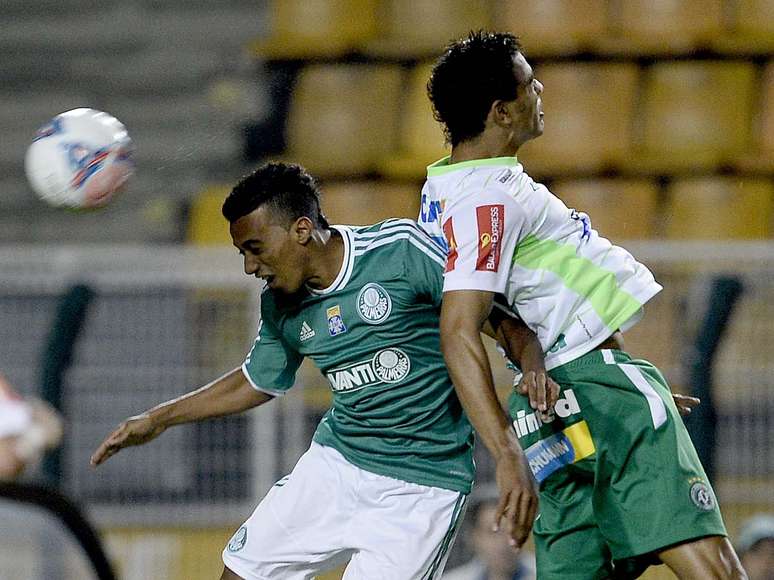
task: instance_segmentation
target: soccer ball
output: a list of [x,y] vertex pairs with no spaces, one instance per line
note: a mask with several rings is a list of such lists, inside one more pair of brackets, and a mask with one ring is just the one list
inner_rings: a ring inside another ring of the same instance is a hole
[[41,199],[54,206],[76,209],[101,207],[107,204],[113,196],[127,181],[135,168],[131,157],[132,142],[123,124],[110,114],[88,108],[78,108],[58,115],[38,130],[26,154],[25,161],[25,171],[31,187]]

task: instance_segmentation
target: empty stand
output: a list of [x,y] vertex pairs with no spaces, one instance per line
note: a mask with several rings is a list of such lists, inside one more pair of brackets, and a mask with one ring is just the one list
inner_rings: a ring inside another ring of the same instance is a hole
[[774,50],[774,0],[735,0],[728,3],[731,14],[729,30],[722,36],[717,39],[714,45],[717,49],[734,54],[771,54]]
[[709,47],[723,32],[723,0],[610,0],[610,35],[600,39],[598,47],[601,51],[614,54],[663,54],[684,53],[699,48]]
[[226,220],[222,217],[221,208],[224,201],[230,190],[230,186],[224,185],[213,185],[198,193],[193,199],[189,211],[186,235],[186,242],[198,245],[231,245],[232,242]]
[[376,32],[376,0],[276,0],[271,3],[271,31],[267,38],[257,40],[251,46],[256,55],[268,59],[312,59],[318,57],[342,55],[353,51],[373,38]]
[[306,166],[314,174],[323,176],[363,174],[375,170],[378,160],[394,149],[398,114],[398,105],[403,71],[397,66],[380,65],[338,64],[334,65],[313,65],[303,69],[297,82],[289,113],[287,134],[288,140],[287,158]]
[[748,151],[738,157],[737,163],[738,167],[743,170],[766,172],[770,173],[774,172],[774,60],[765,69],[760,87],[760,93],[756,90],[758,102],[758,108],[754,111],[753,136],[751,146]]
[[609,179],[590,180],[567,180],[554,183],[551,189],[567,206],[586,213],[590,216],[592,226],[600,235],[617,243],[623,240],[646,239],[654,236],[657,223],[658,187],[650,180]]
[[486,29],[492,26],[489,3],[481,1],[459,0],[381,0],[377,19],[378,29],[376,39],[365,47],[366,52],[373,55],[403,58],[423,58],[437,55],[450,41],[465,35],[471,30]]
[[420,180],[425,177],[427,166],[449,153],[441,125],[434,119],[431,104],[427,95],[426,87],[432,68],[432,63],[427,63],[414,68],[411,73],[407,90],[404,92],[399,125],[398,145],[395,151],[391,151],[379,164],[379,171],[387,177],[395,179],[411,179]]
[[519,157],[528,172],[540,175],[574,174],[600,170],[617,164],[629,154],[632,131],[631,123],[635,105],[638,71],[636,65],[626,63],[612,64],[582,63],[547,65],[536,68],[536,76],[544,84],[543,107],[545,114],[545,132],[543,136],[526,144],[519,152]]
[[416,219],[419,212],[420,190],[418,185],[411,183],[355,180],[349,181],[324,183],[322,187],[322,208],[326,216],[331,223],[362,225],[374,223],[393,217]]
[[770,236],[772,229],[772,210],[774,206],[774,186],[770,179],[727,177],[708,177],[679,180],[669,188],[669,200],[665,213],[665,234],[672,239],[714,240],[719,239],[758,239]]
[[563,54],[593,50],[601,38],[607,34],[608,0],[520,0],[516,2],[509,0],[498,0],[496,4],[497,28],[507,30],[519,36],[525,44],[525,50],[529,56],[537,56]]
[[725,163],[747,149],[749,141],[755,74],[754,64],[735,62],[695,62],[658,63],[648,70],[641,118],[642,132],[638,141],[637,154],[628,167],[640,172],[657,171],[669,172],[690,169],[711,169]]

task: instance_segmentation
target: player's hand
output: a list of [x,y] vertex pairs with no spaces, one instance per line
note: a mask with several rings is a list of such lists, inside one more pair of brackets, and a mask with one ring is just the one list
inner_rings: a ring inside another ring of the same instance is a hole
[[538,503],[534,480],[524,457],[510,453],[508,456],[498,461],[496,468],[496,480],[500,495],[500,499],[495,516],[493,530],[498,531],[503,522],[510,538],[509,542],[511,546],[518,548],[522,546],[527,539],[532,528]]
[[690,414],[693,408],[697,407],[701,403],[700,399],[690,396],[684,395],[677,393],[673,393],[672,395],[675,404],[681,416],[686,416]]
[[100,445],[91,457],[90,462],[92,466],[98,466],[123,448],[131,446],[141,445],[150,441],[158,436],[165,430],[165,426],[157,425],[152,419],[148,413],[143,414],[129,418],[120,424]]
[[558,399],[560,388],[544,371],[539,372],[531,371],[524,373],[517,387],[517,391],[521,394],[529,397],[530,406],[541,413],[545,413],[552,410]]

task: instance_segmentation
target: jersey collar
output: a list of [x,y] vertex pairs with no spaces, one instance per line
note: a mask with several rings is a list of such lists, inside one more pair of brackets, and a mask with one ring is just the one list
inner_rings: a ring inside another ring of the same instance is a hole
[[314,295],[326,295],[334,292],[346,286],[352,274],[354,262],[353,239],[353,233],[349,227],[337,225],[330,226],[340,233],[343,241],[344,249],[344,254],[341,267],[339,272],[331,285],[323,289],[315,289],[307,286],[307,290]]
[[477,159],[450,164],[450,156],[447,156],[432,164],[427,167],[427,176],[430,177],[436,176],[462,169],[481,166],[514,166],[518,164],[516,156],[510,157],[502,157]]

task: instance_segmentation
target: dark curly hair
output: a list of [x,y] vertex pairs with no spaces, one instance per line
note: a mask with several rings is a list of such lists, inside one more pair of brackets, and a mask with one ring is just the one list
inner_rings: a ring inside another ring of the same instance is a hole
[[496,100],[512,101],[517,98],[513,59],[517,53],[523,52],[519,39],[512,34],[482,31],[476,31],[448,46],[433,68],[427,87],[428,96],[433,106],[435,119],[443,124],[446,138],[453,146],[479,135],[484,129],[486,119],[492,104]]
[[231,191],[223,203],[222,214],[231,223],[248,214],[265,204],[270,204],[277,218],[283,220],[283,225],[287,227],[300,217],[308,217],[316,227],[328,229],[329,225],[320,208],[320,191],[316,180],[303,168],[297,164],[277,163],[267,163],[241,179]]

